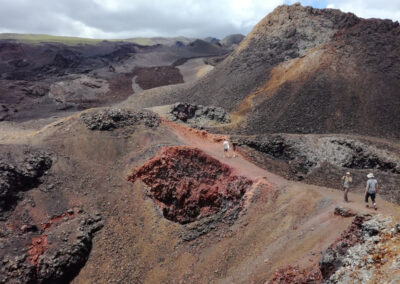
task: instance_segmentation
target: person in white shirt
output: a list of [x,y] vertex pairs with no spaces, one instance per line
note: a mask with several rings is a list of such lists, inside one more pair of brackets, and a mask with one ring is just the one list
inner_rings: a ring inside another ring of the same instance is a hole
[[224,157],[228,157],[227,156],[229,157],[228,150],[229,152],[230,144],[229,146],[229,141],[225,140],[223,143],[224,155]]

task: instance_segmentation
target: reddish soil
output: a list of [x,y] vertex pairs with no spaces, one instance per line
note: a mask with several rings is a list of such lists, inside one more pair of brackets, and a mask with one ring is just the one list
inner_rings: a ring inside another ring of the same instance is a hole
[[179,146],[181,147],[164,147],[157,155],[128,177],[129,181],[134,182],[138,179],[142,179],[150,188],[150,192],[153,198],[162,209],[165,217],[170,220],[181,223],[187,223],[208,215],[216,213],[223,209],[228,209],[239,204],[243,195],[252,183],[252,181],[244,177],[235,175],[230,167],[220,162],[196,148]]
[[134,92],[132,88],[132,79],[133,77],[131,73],[125,73],[121,74],[118,74],[118,76],[108,79],[109,87],[110,89],[106,96],[107,98],[107,103],[111,102],[114,103],[121,100],[125,99],[129,96],[133,94]]
[[293,266],[289,265],[289,266],[277,270],[274,276],[270,281],[266,282],[266,284],[273,284],[280,283],[284,284],[288,283],[305,284],[309,284],[314,283],[312,284],[322,283],[322,276],[320,271],[318,267],[311,267],[307,269],[302,269],[298,266]]
[[160,66],[156,67],[136,67],[133,71],[133,76],[137,76],[136,79],[136,83],[144,90],[162,86],[181,83],[184,83],[183,77],[179,69],[173,66]]

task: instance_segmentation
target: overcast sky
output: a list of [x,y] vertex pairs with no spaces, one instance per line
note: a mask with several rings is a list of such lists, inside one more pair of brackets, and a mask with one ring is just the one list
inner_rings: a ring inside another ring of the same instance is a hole
[[400,0],[305,0],[301,1],[283,0],[0,0],[0,32],[25,33],[36,33],[109,39],[116,38],[170,36],[204,37],[209,36],[220,38],[230,34],[237,33],[247,34],[254,26],[260,20],[277,6],[283,4],[289,4],[297,2],[319,8],[335,8],[348,12],[352,12],[361,17],[387,18],[396,21],[400,21]]

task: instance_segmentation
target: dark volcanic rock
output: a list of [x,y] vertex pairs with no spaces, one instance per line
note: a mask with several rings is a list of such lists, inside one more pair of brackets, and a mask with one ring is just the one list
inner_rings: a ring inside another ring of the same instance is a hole
[[111,130],[115,129],[129,126],[133,126],[141,124],[145,125],[149,127],[156,127],[160,124],[160,119],[158,115],[150,111],[146,111],[132,112],[127,110],[121,109],[113,109],[110,108],[82,113],[80,117],[86,125],[90,130]]
[[208,106],[197,105],[186,103],[175,103],[171,108],[170,112],[175,120],[180,120],[184,122],[190,120],[194,123],[199,122],[203,119],[211,120],[215,121],[219,123],[229,123],[230,119],[229,115],[222,107]]
[[3,150],[0,155],[0,212],[12,209],[18,199],[20,192],[36,187],[40,182],[40,177],[52,166],[52,160],[48,154],[34,150],[25,149],[21,155],[7,154],[7,149],[1,149]]
[[6,246],[25,243],[31,238],[31,242],[26,249],[27,253],[16,255],[15,251],[10,251],[2,255],[2,265],[0,276],[0,283],[68,283],[76,276],[87,260],[91,250],[93,236],[95,232],[102,228],[103,224],[99,215],[93,217],[85,213],[79,213],[69,210],[69,212],[53,218],[46,223],[40,226],[40,231],[36,232],[29,232],[24,235],[19,235],[6,240]]
[[336,207],[334,211],[334,214],[337,215],[344,217],[352,217],[356,215],[351,209],[342,207]]
[[365,220],[365,216],[356,216],[351,224],[346,231],[344,231],[338,239],[325,250],[323,251],[322,255],[319,260],[319,264],[322,275],[324,279],[329,278],[337,269],[343,265],[343,260],[348,249],[358,243],[362,243],[362,225]]
[[183,77],[180,71],[173,63],[184,59],[223,55],[231,52],[226,48],[208,43],[191,45],[169,46],[170,39],[165,39],[165,45],[161,44],[146,46],[139,45],[132,42],[114,41],[104,41],[85,44],[66,44],[58,42],[43,42],[31,44],[15,39],[0,39],[0,91],[2,95],[0,103],[7,107],[9,111],[0,108],[0,120],[17,121],[22,121],[53,116],[66,115],[65,110],[69,113],[91,108],[108,106],[124,100],[129,96],[141,89],[148,89],[168,85],[183,83]]
[[49,93],[50,87],[45,84],[39,84],[38,83],[23,89],[28,96],[37,97],[42,97]]
[[[400,240],[399,236],[394,234],[395,228],[394,221],[391,217],[383,218],[382,215],[366,216],[356,216],[354,221],[348,229],[342,234],[341,238],[337,240],[324,252],[319,261],[321,271],[324,278],[324,283],[330,284],[337,283],[366,283],[370,282],[379,283],[397,283],[399,279],[391,273],[386,275],[387,267],[397,268],[399,263],[398,253],[392,253],[392,250]],[[389,270],[395,273],[395,270]],[[360,218],[364,218],[363,222]]]
[[353,178],[352,190],[364,188],[368,171],[374,172],[377,176],[382,189],[380,193],[385,199],[393,202],[400,203],[400,194],[396,187],[400,179],[400,162],[399,149],[389,143],[375,144],[368,140],[347,138],[342,136],[328,135],[300,135],[278,134],[265,134],[245,138],[232,136],[241,144],[257,151],[247,151],[252,159],[268,169],[291,179],[302,180],[309,183],[336,188],[340,188],[340,180],[346,171],[351,171]]

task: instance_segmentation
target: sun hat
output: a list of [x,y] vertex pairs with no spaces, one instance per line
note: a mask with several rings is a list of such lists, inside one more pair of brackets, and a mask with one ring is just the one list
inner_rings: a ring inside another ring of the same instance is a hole
[[373,173],[370,173],[366,176],[369,178],[374,178],[374,177]]
[[350,175],[350,172],[346,172],[346,175]]

